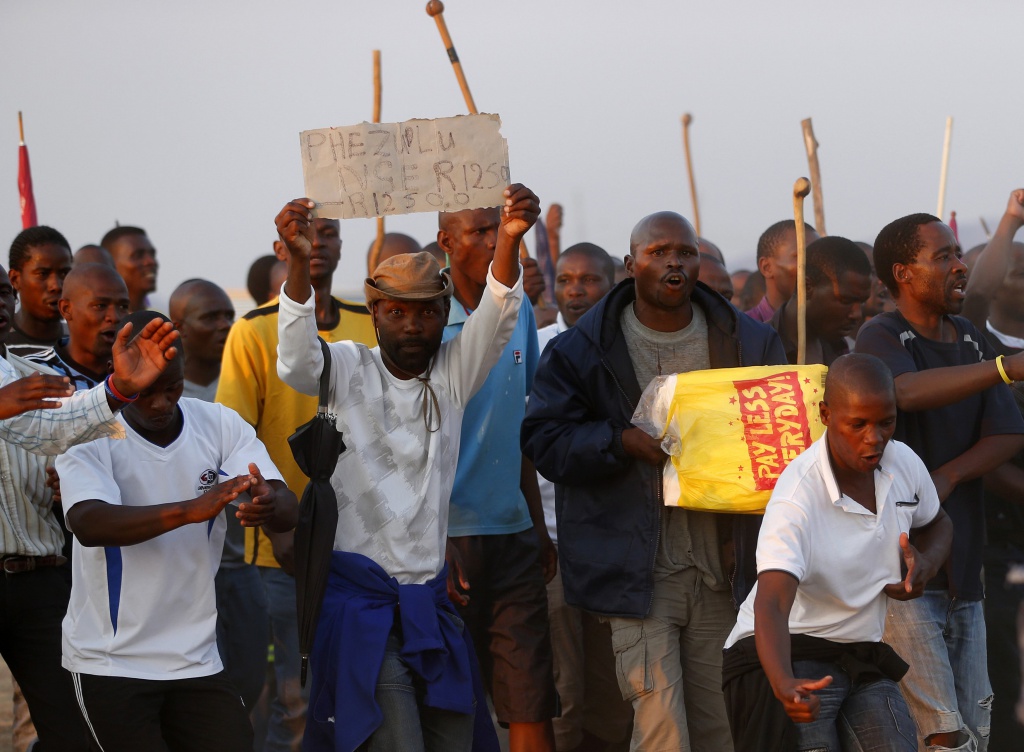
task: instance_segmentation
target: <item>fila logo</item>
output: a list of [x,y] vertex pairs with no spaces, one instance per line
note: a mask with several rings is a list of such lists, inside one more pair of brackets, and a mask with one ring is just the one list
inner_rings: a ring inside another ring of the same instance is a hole
[[522,363],[522,350],[513,350],[513,357],[514,363],[518,365]]

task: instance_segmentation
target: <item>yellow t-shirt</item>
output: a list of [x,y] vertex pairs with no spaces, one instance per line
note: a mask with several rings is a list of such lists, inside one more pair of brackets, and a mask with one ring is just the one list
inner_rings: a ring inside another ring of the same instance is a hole
[[[265,445],[271,458],[281,472],[289,488],[300,498],[309,480],[295,463],[287,438],[316,414],[317,398],[299,393],[281,381],[277,372],[278,322],[278,301],[275,299],[251,311],[233,325],[226,342],[216,401],[233,409],[255,428],[257,436]],[[339,311],[339,323],[331,330],[318,332],[326,342],[350,340],[373,347],[377,344],[371,316],[365,305],[333,299]],[[260,566],[277,567],[269,541],[258,528],[245,528],[245,559]]]

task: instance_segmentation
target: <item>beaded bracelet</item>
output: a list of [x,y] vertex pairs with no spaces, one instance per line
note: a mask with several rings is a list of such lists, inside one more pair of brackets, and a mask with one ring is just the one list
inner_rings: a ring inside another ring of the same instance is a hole
[[137,400],[139,396],[139,392],[131,396],[124,396],[117,390],[113,383],[113,378],[111,374],[104,381],[105,391],[112,399],[125,404],[129,404]]
[[1004,355],[1000,355],[995,359],[995,363],[998,371],[1003,381],[1008,385],[1013,383],[1013,379],[1010,378],[1004,368],[1003,363]]

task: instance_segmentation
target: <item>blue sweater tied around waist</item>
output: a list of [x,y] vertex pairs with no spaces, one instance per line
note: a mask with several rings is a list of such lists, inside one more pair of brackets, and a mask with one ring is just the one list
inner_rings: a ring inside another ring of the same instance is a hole
[[330,573],[310,659],[312,678],[308,720],[302,749],[308,752],[353,752],[379,728],[384,718],[374,696],[388,638],[398,615],[403,644],[400,655],[411,671],[424,681],[426,706],[475,716],[474,751],[498,750],[496,735],[488,713],[473,650],[467,633],[446,614],[457,614],[447,596],[447,567],[425,585],[401,585],[373,560],[359,554],[335,551],[332,555]]

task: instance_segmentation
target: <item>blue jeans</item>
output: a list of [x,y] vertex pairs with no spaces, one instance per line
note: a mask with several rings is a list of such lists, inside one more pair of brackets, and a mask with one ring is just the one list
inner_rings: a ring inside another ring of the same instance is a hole
[[794,675],[802,678],[817,679],[829,675],[833,677],[833,684],[815,693],[821,703],[818,717],[813,723],[796,723],[797,752],[914,752],[917,748],[916,730],[907,706],[896,683],[887,678],[866,684],[852,685],[849,676],[833,663],[818,661],[803,660],[793,662]]
[[267,726],[266,738],[261,748],[257,739],[257,748],[265,752],[300,752],[305,725],[309,682],[306,689],[300,687],[300,656],[299,652],[295,579],[280,569],[272,567],[258,567],[266,594],[274,649],[274,668],[277,691],[271,703],[271,713]]
[[474,716],[429,707],[423,704],[425,694],[422,680],[412,674],[400,656],[402,641],[393,629],[388,638],[383,661],[377,683],[375,697],[383,715],[382,724],[360,748],[360,752],[470,752],[473,746]]
[[267,647],[269,643],[269,630],[267,597],[257,568],[251,564],[237,567],[220,567],[215,578],[217,610],[217,643],[227,678],[236,688],[247,710],[251,710],[258,699],[265,681],[267,666]]
[[[899,684],[919,732],[919,750],[948,748],[925,745],[924,740],[936,733],[961,732],[961,745],[950,749],[985,752],[989,742],[992,693],[987,670],[986,629],[982,602],[951,598],[947,591],[926,591],[921,597],[910,601],[889,601],[884,638],[910,665],[910,670]],[[998,747],[1003,748],[1013,740],[999,740]]]

